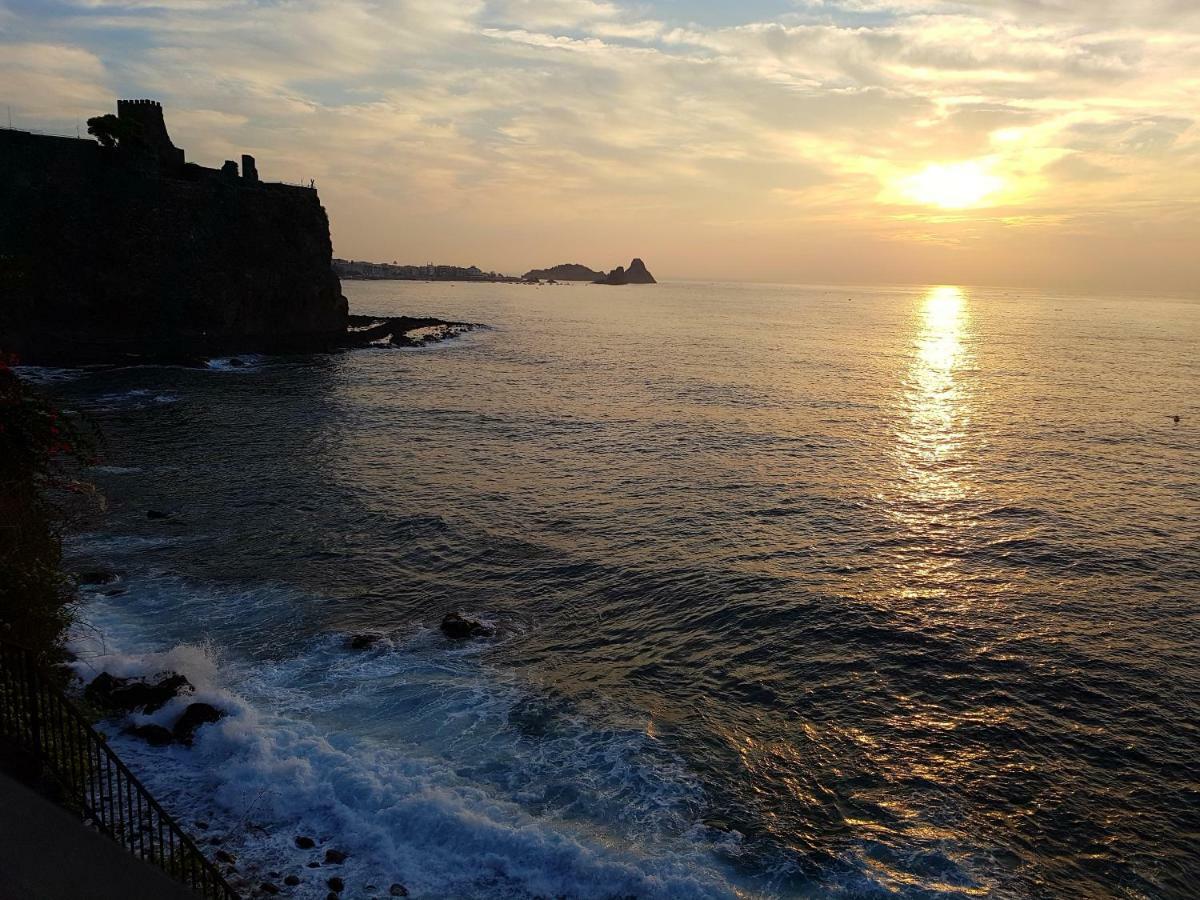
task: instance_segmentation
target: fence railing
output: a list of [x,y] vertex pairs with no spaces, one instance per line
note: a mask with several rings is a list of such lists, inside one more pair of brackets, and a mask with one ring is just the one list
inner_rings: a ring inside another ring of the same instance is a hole
[[61,784],[69,804],[76,806],[83,817],[137,857],[158,866],[205,898],[216,900],[238,900],[238,896],[219,871],[161,806],[37,663],[33,653],[16,645],[0,640],[0,735],[32,755]]

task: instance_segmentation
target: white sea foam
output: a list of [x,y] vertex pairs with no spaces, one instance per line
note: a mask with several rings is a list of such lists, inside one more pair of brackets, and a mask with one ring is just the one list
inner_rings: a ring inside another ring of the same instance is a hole
[[177,394],[170,392],[157,392],[147,389],[132,389],[127,391],[103,394],[96,397],[93,405],[102,410],[138,410],[152,407],[177,403],[181,399]]
[[[197,691],[135,721],[170,725],[188,702],[203,700],[228,712],[227,718],[199,730],[194,748],[153,748],[110,727],[113,746],[186,823],[202,818],[239,859],[240,874],[256,885],[270,869],[302,877],[294,897],[325,897],[329,875],[342,876],[354,896],[368,895],[364,886],[403,882],[416,897],[734,897],[710,845],[694,824],[700,790],[672,756],[637,728],[596,729],[527,693],[515,679],[487,669],[478,654],[453,649],[434,630],[414,629],[365,653],[347,650],[344,635],[310,637],[296,654],[278,660],[223,658],[212,645],[176,645],[154,653],[137,649],[156,646],[152,622],[161,597],[132,580],[133,600],[96,598],[86,612],[92,626],[75,634],[76,670],[88,679],[101,670],[122,676],[180,672]],[[343,866],[308,869],[331,846],[351,854]],[[296,835],[311,835],[320,845],[310,852],[294,848]],[[512,727],[531,702],[539,710],[525,729]],[[145,596],[149,621],[132,616]],[[281,599],[268,591],[264,605]]]
[[[229,372],[240,372],[253,371],[263,364],[265,357],[257,354],[247,354],[234,357],[218,357],[207,360],[205,364],[207,368],[214,371]],[[235,363],[235,359],[239,364]]]
[[49,384],[76,380],[86,373],[86,369],[74,368],[62,368],[20,365],[13,367],[13,371],[26,381],[37,384]]

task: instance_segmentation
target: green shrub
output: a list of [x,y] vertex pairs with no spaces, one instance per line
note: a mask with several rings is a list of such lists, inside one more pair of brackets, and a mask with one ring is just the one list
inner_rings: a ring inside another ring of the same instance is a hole
[[74,584],[62,569],[62,518],[57,505],[49,500],[53,492],[94,493],[93,487],[75,477],[80,465],[95,462],[96,437],[82,426],[78,416],[64,415],[12,370],[14,359],[0,354],[0,637],[30,647],[49,664],[62,659],[62,645],[76,599]]

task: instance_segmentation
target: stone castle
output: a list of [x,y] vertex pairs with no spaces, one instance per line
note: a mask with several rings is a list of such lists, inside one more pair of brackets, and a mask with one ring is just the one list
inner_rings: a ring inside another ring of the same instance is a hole
[[314,188],[260,181],[254,157],[246,155],[215,170],[186,161],[184,150],[173,145],[158,101],[119,100],[115,125],[127,140],[93,141],[0,129],[0,349],[34,361],[61,362],[197,357],[217,353],[316,349],[344,339],[348,310],[333,268],[328,218]]

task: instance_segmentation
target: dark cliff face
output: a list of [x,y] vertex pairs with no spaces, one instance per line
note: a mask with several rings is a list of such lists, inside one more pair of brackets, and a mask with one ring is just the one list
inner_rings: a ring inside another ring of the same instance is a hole
[[185,166],[177,175],[165,176],[116,151],[89,142],[0,131],[0,347],[33,362],[87,362],[139,356],[162,358],[230,352],[305,350],[335,345],[345,335],[347,308],[331,266],[332,253],[327,216],[314,190],[222,178],[210,170]]

